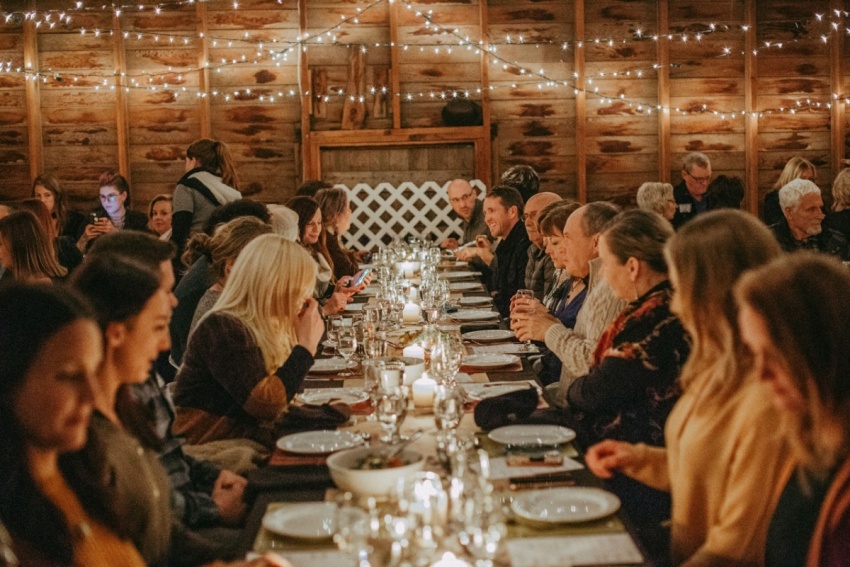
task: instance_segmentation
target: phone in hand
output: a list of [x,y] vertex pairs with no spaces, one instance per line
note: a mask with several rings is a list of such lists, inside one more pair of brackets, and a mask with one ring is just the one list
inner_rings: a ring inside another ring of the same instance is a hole
[[92,224],[97,224],[100,218],[97,212],[93,212],[89,214],[89,222]]
[[372,272],[372,268],[367,268],[355,274],[348,283],[348,287],[356,287],[362,284],[367,276]]

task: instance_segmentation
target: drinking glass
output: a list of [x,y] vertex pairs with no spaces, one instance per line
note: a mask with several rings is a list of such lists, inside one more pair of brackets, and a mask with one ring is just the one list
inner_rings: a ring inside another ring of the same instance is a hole
[[443,487],[441,478],[433,472],[420,472],[410,478],[400,477],[397,488],[397,500],[399,512],[407,517],[410,530],[409,541],[412,554],[412,560],[415,565],[431,565],[438,546],[443,538],[448,518],[449,498]]
[[399,431],[407,413],[408,403],[408,388],[404,386],[399,386],[391,389],[381,389],[378,395],[375,410],[376,417],[383,430],[380,440],[386,444],[399,444],[402,440]]
[[386,341],[378,336],[377,333],[370,335],[364,336],[363,345],[364,354],[367,359],[372,359],[385,356],[386,350]]
[[[353,327],[344,327],[338,331],[337,344],[337,352],[344,358],[347,367],[350,362],[352,357],[356,351],[358,343],[356,333]],[[353,374],[350,370],[346,369],[338,376],[352,376]]]
[[334,342],[335,356],[340,356],[338,349],[338,339],[339,331],[343,325],[343,319],[341,315],[331,315],[326,318],[326,335],[329,341]]
[[447,385],[438,385],[435,389],[434,402],[433,407],[435,422],[439,430],[451,429],[455,429],[459,426],[464,414],[464,397],[462,389],[456,385],[445,384]]
[[431,372],[437,376],[442,384],[454,384],[456,375],[460,368],[463,355],[463,348],[460,342],[455,338],[448,335],[441,335],[434,346],[431,351],[431,364],[430,368]]
[[[534,294],[533,290],[527,289],[519,289],[516,294],[518,299],[534,299]],[[514,311],[518,313],[530,313],[534,310],[529,306],[521,305],[517,304],[514,308]],[[523,350],[527,352],[532,350],[531,340],[526,340],[524,344]]]
[[[364,381],[364,390],[369,396],[370,402],[373,408],[376,407],[378,397],[380,389],[381,379],[381,372],[385,367],[384,361],[372,358],[368,358],[362,362]],[[376,420],[375,413],[369,413],[367,420],[372,421]]]
[[351,492],[346,492],[337,497],[335,515],[335,532],[333,538],[340,550],[350,555],[354,565],[365,566],[370,565],[369,560],[370,549],[368,539],[372,533],[370,516],[367,511],[358,506],[355,496]]

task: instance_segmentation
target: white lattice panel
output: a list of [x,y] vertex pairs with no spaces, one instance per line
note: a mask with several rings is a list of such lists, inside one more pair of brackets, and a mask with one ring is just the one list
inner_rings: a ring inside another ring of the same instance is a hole
[[[360,249],[376,249],[390,242],[397,237],[401,238],[412,235],[440,242],[451,235],[459,236],[462,232],[459,220],[450,215],[451,208],[447,198],[447,182],[442,186],[435,182],[426,182],[420,186],[410,182],[405,182],[396,187],[388,183],[380,183],[374,188],[364,183],[358,184],[352,189],[340,184],[336,186],[345,189],[348,193],[352,209],[352,226],[343,238],[347,245]],[[479,188],[479,198],[483,200],[486,189],[482,182],[473,179],[471,186]]]

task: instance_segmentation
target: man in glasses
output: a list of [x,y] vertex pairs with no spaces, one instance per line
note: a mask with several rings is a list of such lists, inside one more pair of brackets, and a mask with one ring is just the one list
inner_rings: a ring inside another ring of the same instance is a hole
[[695,216],[707,210],[707,203],[704,198],[712,175],[711,163],[708,157],[700,152],[693,152],[686,155],[683,161],[682,174],[682,181],[674,189],[674,195],[677,205],[677,210],[672,222],[673,226],[677,228]]
[[490,234],[484,219],[483,204],[478,198],[478,190],[472,187],[468,181],[461,179],[455,179],[449,183],[447,190],[449,202],[453,211],[461,220],[461,226],[463,233],[461,238],[450,237],[441,243],[441,248],[452,249],[457,249],[460,245],[475,241],[476,237],[480,235],[485,235],[489,238]]

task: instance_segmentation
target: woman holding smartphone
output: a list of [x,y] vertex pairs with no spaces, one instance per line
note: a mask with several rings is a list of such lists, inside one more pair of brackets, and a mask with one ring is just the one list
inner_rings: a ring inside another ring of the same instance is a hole
[[129,184],[124,176],[108,171],[100,175],[100,186],[99,190],[100,206],[91,213],[82,235],[77,242],[77,246],[83,254],[88,250],[93,240],[102,234],[113,232],[117,230],[133,230],[148,231],[148,220],[145,214],[129,209],[131,202]]

